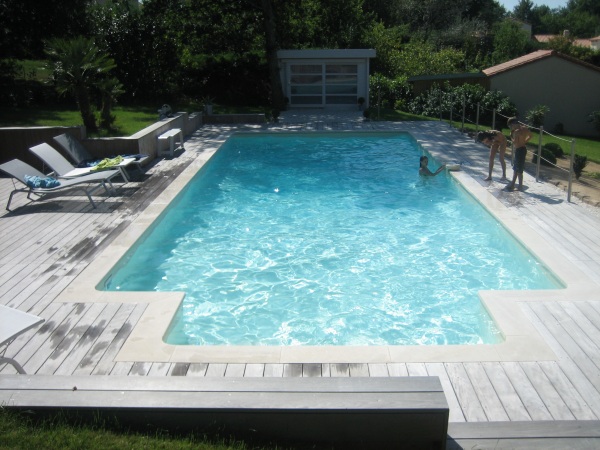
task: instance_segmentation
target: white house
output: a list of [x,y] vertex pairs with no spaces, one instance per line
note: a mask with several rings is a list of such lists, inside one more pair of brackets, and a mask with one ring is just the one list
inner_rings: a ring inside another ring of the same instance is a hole
[[330,49],[328,50],[281,50],[277,52],[284,95],[289,101],[289,107],[334,108],[356,108],[358,99],[364,99],[364,108],[368,107],[369,89],[369,59],[375,57],[376,53],[374,49]]

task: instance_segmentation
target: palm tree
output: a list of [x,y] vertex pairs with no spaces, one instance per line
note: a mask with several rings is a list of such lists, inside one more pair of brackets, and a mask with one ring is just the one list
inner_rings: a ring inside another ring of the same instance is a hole
[[116,66],[114,60],[100,50],[95,44],[93,40],[83,37],[78,37],[70,40],[60,39],[55,39],[47,43],[46,52],[50,59],[50,68],[53,72],[53,79],[56,89],[60,95],[70,94],[74,96],[79,108],[84,125],[90,130],[97,130],[96,120],[92,109],[91,90]]
[[96,86],[100,91],[102,98],[102,103],[100,117],[100,125],[106,129],[110,129],[115,120],[115,116],[111,114],[113,104],[117,102],[117,98],[120,94],[124,93],[123,86],[116,77],[107,77],[98,82]]

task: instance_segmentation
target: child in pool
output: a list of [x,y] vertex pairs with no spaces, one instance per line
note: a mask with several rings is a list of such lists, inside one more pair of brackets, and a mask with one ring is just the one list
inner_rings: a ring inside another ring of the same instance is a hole
[[420,156],[420,163],[419,174],[423,176],[435,176],[441,172],[446,166],[445,164],[441,165],[435,172],[433,172],[427,167],[428,165],[428,157],[424,156]]

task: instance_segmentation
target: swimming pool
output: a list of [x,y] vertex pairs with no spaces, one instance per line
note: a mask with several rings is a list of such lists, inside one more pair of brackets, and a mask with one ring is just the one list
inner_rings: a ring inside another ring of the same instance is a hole
[[205,167],[162,218],[125,257],[101,286],[111,290],[186,291],[186,299],[165,341],[172,344],[235,345],[387,345],[493,343],[500,338],[476,295],[481,289],[551,289],[559,286],[556,280],[485,211],[446,174],[428,180],[417,176],[419,148],[409,134],[359,134],[266,135],[238,135],[228,141]]

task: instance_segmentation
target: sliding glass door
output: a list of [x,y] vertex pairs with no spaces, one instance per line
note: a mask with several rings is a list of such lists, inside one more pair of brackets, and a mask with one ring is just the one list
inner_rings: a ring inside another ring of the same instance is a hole
[[346,105],[357,104],[358,66],[354,64],[291,64],[289,73],[290,101],[291,106],[312,106],[319,107],[337,105]]

